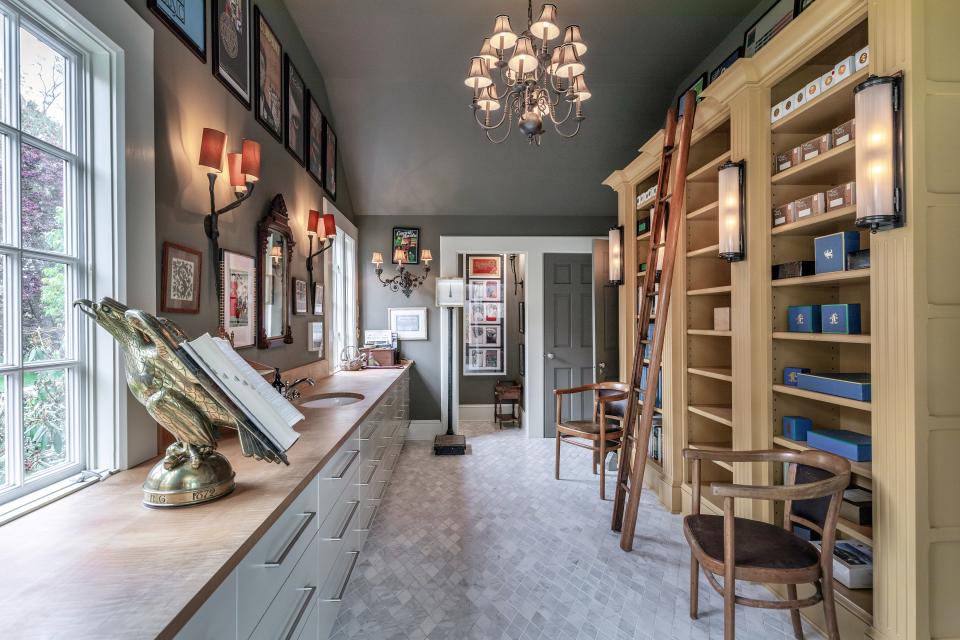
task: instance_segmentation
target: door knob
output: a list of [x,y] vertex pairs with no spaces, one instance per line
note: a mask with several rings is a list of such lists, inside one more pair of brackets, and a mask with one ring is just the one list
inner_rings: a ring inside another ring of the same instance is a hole
[[599,364],[598,362],[598,367],[601,371],[605,370],[606,366],[606,363],[604,362],[600,362]]
[[554,353],[547,353],[546,356],[549,359],[555,359],[555,357],[556,357]]

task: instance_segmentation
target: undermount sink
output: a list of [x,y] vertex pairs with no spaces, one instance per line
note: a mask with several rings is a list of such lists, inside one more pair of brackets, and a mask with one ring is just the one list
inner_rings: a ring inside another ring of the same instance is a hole
[[316,409],[341,407],[353,404],[364,399],[364,395],[356,393],[344,392],[340,393],[329,393],[313,395],[303,399],[298,403],[301,407]]

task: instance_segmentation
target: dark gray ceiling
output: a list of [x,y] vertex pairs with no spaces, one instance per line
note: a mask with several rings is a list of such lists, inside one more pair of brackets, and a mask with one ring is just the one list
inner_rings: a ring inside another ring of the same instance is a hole
[[485,140],[469,109],[470,91],[463,83],[470,57],[476,54],[497,13],[509,13],[515,30],[526,27],[526,3],[521,0],[285,0],[324,76],[355,212],[361,215],[397,214],[612,215],[617,210],[614,195],[600,181],[635,157],[637,147],[659,127],[678,84],[743,18],[758,0],[557,0],[560,24],[580,24],[589,49],[584,58],[592,98],[584,104],[587,119],[578,138],[561,141],[549,126],[541,147],[531,147],[515,129],[506,143],[494,146]]

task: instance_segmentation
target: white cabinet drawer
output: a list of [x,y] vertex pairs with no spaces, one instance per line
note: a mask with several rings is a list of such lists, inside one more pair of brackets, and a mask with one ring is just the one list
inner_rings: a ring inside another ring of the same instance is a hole
[[319,632],[320,617],[319,608],[319,599],[315,598],[316,602],[310,607],[309,616],[303,627],[297,640],[327,640],[327,635],[320,639]]
[[309,621],[311,609],[316,606],[321,586],[319,578],[319,538],[315,535],[312,540],[269,606],[250,637],[253,640],[294,640],[298,638]]
[[380,420],[371,418],[362,423],[358,430],[358,436],[361,443],[372,439],[378,430],[381,424]]
[[318,514],[321,521],[325,518],[347,487],[355,486],[357,470],[360,466],[360,453],[354,442],[350,442],[343,447],[321,471],[318,475],[319,479],[319,493]]
[[319,605],[319,634],[322,639],[327,638],[335,622],[342,600],[350,579],[359,561],[359,549],[344,547],[343,551],[339,554],[333,570],[323,586],[321,598]]
[[315,477],[244,559],[238,569],[238,605],[237,624],[239,637],[246,638],[254,628],[319,528],[321,517],[318,513],[318,481]]
[[176,640],[235,640],[237,636],[236,606],[237,602],[237,572],[233,571],[228,577],[208,599],[180,631],[176,636]]

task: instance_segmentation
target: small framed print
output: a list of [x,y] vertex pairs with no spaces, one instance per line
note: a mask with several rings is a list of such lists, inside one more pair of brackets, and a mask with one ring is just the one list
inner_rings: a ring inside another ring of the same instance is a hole
[[484,326],[470,325],[467,328],[467,344],[471,346],[482,346],[484,339]]
[[161,308],[163,312],[189,313],[194,314],[198,313],[200,308],[200,299],[202,254],[198,251],[174,243],[164,242],[162,250],[162,285]]
[[256,73],[254,109],[256,118],[277,141],[283,141],[283,54],[279,40],[267,21],[260,11],[259,6],[255,6],[255,31],[254,35],[255,47]]
[[250,0],[211,0],[212,48],[212,71],[215,76],[246,108],[250,108],[251,62],[250,37]]
[[501,319],[501,303],[471,302],[469,309],[469,320],[470,324],[498,324]]
[[525,377],[525,344],[520,342],[519,347],[519,374],[521,377]]
[[460,307],[464,305],[464,292],[465,294],[464,280],[460,278],[438,278],[436,282],[436,305],[439,307]]
[[470,369],[481,372],[496,373],[501,372],[501,349],[485,348],[471,348],[468,352],[468,362]]
[[174,33],[189,50],[206,64],[206,15],[205,0],[147,0],[147,5],[150,11]]
[[298,315],[306,314],[308,306],[307,303],[307,282],[296,278],[292,278],[293,299],[294,307],[293,312]]
[[336,202],[337,184],[337,162],[338,156],[337,141],[337,137],[328,119],[324,116],[323,121],[323,146],[324,150],[323,157],[323,186],[332,200]]
[[306,136],[304,130],[305,92],[304,83],[302,78],[290,59],[289,54],[284,56],[284,77],[285,81],[284,102],[285,132],[285,147],[301,165],[305,165],[305,150]]
[[323,176],[323,147],[322,130],[324,117],[313,95],[308,92],[307,97],[306,147],[307,165],[307,172],[322,186]]
[[738,46],[731,54],[711,71],[708,82],[710,85],[716,80],[739,59],[743,57],[743,46]]
[[313,299],[313,315],[323,315],[323,301],[324,289],[321,284],[316,283],[314,284]]
[[500,301],[502,294],[502,282],[498,279],[487,279],[483,280],[470,280],[470,299],[476,301]]
[[795,0],[778,0],[744,33],[744,57],[752,57],[761,49],[788,24],[792,21],[795,14]]
[[396,332],[398,340],[427,340],[427,310],[425,306],[415,308],[388,308],[389,326],[391,331]]
[[498,347],[502,345],[501,327],[497,325],[493,325],[491,326],[484,326],[480,327],[483,331],[483,338],[482,342],[483,346]]
[[226,250],[220,250],[221,261],[220,286],[220,323],[224,333],[230,336],[235,348],[254,346],[256,340],[255,326],[256,316],[255,291],[256,287],[256,269],[254,257]]
[[398,264],[396,256],[398,250],[403,251],[403,264],[419,264],[420,260],[420,247],[419,242],[420,228],[394,227],[392,231],[393,238],[392,245],[391,260],[393,264]]
[[467,274],[469,278],[500,278],[502,274],[501,261],[501,256],[468,256]]
[[519,311],[518,330],[521,335],[525,334],[525,301],[519,301]]
[[308,322],[308,345],[307,350],[313,352],[318,352],[319,359],[324,359],[324,324],[322,320],[317,321]]
[[683,116],[684,108],[684,98],[687,92],[693,91],[696,97],[696,101],[699,102],[700,100],[699,96],[707,86],[707,75],[705,71],[688,87],[680,95],[677,100],[677,118]]

